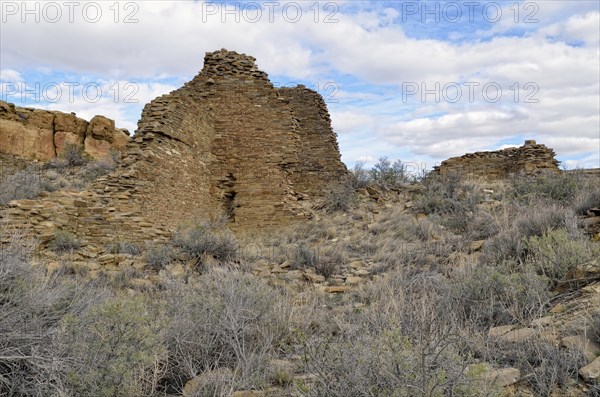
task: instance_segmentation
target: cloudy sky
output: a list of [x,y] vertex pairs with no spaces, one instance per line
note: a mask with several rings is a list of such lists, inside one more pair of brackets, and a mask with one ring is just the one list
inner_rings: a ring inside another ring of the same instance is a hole
[[553,148],[565,167],[600,167],[600,6],[598,1],[353,1],[263,1],[231,2],[174,1],[26,2],[1,0],[0,67],[1,99],[21,105],[77,112],[80,117],[89,118],[98,113],[115,119],[118,126],[134,131],[144,104],[190,80],[202,68],[204,52],[225,48],[256,56],[258,64],[277,86],[303,84],[320,92],[327,102],[340,143],[343,159],[350,167],[359,160],[371,164],[382,155],[428,168],[449,157],[480,150],[491,150],[520,144],[526,139],[534,139]]

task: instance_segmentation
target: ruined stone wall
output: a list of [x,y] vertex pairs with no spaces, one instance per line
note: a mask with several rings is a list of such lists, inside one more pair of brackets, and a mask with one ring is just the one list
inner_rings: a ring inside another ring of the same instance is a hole
[[465,177],[469,177],[491,179],[498,179],[505,178],[510,175],[520,173],[533,174],[542,170],[559,172],[558,162],[555,158],[555,152],[551,149],[542,144],[538,144],[532,140],[528,140],[523,146],[515,148],[509,148],[497,151],[481,152],[472,153],[457,157],[451,158],[442,162],[440,166],[434,168],[435,172],[443,175],[450,174],[456,174]]
[[[316,92],[301,88],[285,91],[274,88],[266,74],[257,68],[253,57],[222,50],[206,54],[204,68],[193,80],[177,90],[153,101],[144,109],[135,140],[156,140],[159,145],[149,145],[148,151],[155,154],[166,145],[172,145],[180,154],[172,158],[166,157],[156,158],[155,170],[176,185],[187,184],[190,196],[181,195],[181,188],[163,189],[164,183],[156,184],[157,194],[148,193],[151,208],[168,208],[155,215],[167,221],[184,218],[189,219],[189,213],[220,213],[229,217],[233,228],[259,228],[276,226],[308,216],[299,202],[304,196],[321,194],[324,186],[347,172],[341,161],[336,141],[324,103]],[[184,181],[186,173],[197,179]]]
[[112,149],[122,150],[130,139],[128,132],[122,129],[116,129],[114,121],[103,116],[95,116],[89,122],[76,116],[75,114],[16,106],[0,100],[0,153],[11,154],[27,159],[45,161],[49,160],[60,154],[67,143],[75,144],[84,146],[86,152],[95,158],[103,158]]
[[318,93],[303,86],[292,88],[279,88],[280,94],[289,101],[298,124],[297,132],[300,137],[300,148],[298,154],[298,162],[292,175],[292,180],[297,191],[311,195],[320,195],[323,191],[322,180],[333,181],[339,181],[346,173],[344,168],[339,166],[341,161],[337,137],[332,131],[330,116],[323,98]]
[[[74,234],[92,250],[84,255],[102,254],[106,245],[116,241],[143,242],[167,239],[179,224],[191,221],[195,217],[228,216],[233,229],[242,231],[274,227],[309,217],[301,201],[321,193],[325,186],[348,172],[342,163],[326,109],[320,96],[315,92],[302,88],[281,91],[273,87],[265,73],[257,69],[253,57],[222,50],[206,54],[204,68],[193,80],[177,90],[157,98],[145,106],[134,139],[128,142],[118,168],[110,174],[95,181],[91,188],[82,192],[62,191],[49,193],[37,200],[19,200],[0,210],[0,223],[10,228],[25,230],[46,245],[60,229]],[[50,131],[84,131],[76,116],[32,110],[26,124],[38,119],[45,121],[37,123]],[[56,130],[56,118],[71,117],[70,127]],[[102,130],[90,129],[91,121],[84,130],[102,137]],[[303,178],[312,173],[317,177],[308,181]],[[48,153],[45,158],[51,158],[56,153]]]

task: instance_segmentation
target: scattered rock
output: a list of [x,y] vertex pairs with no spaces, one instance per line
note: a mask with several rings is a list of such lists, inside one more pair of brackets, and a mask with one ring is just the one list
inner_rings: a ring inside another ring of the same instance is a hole
[[228,368],[220,368],[204,372],[190,380],[184,385],[182,396],[185,397],[195,397],[202,394],[203,389],[213,384],[225,381],[229,381],[232,379],[233,375],[232,371]]
[[580,369],[579,373],[585,380],[590,381],[600,380],[600,357],[597,357],[593,362]]
[[485,243],[485,240],[475,240],[477,241],[472,241],[469,246],[469,252],[476,252],[481,250]]
[[327,287],[322,287],[322,290],[327,293],[342,293],[346,292],[351,288],[348,286],[325,286]]
[[568,348],[576,349],[580,351],[587,358],[588,362],[592,362],[600,353],[600,344],[588,338],[583,335],[577,335],[573,336],[569,336],[561,338],[561,346]]
[[494,384],[498,386],[503,387],[509,386],[516,383],[520,379],[521,375],[520,370],[511,367],[507,368],[497,369],[493,370],[486,375],[486,378]]

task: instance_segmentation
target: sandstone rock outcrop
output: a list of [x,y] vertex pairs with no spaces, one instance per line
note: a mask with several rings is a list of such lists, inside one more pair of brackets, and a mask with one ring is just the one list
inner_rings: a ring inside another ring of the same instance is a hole
[[[206,54],[204,69],[192,80],[179,89],[157,98],[145,106],[134,139],[128,143],[118,168],[110,174],[97,179],[88,190],[81,192],[58,191],[46,194],[38,200],[21,200],[0,211],[0,220],[15,228],[27,229],[45,245],[58,230],[64,230],[76,236],[86,244],[93,244],[100,249],[113,241],[143,242],[166,239],[177,226],[197,217],[227,216],[234,231],[256,230],[284,225],[311,216],[304,203],[310,204],[312,198],[323,193],[327,184],[340,180],[348,171],[342,162],[325,104],[319,94],[303,87],[276,89],[264,73],[257,68],[253,57],[224,50]],[[28,110],[48,118],[47,124],[36,123],[59,136],[58,142],[81,142],[85,125],[85,148],[91,153],[104,150],[104,144],[92,144],[93,140],[114,144],[117,138],[110,142],[113,122],[100,116],[84,123],[73,116],[52,112]],[[3,120],[10,120],[12,128],[29,129],[29,124],[17,120],[19,114],[6,104]],[[43,158],[51,158],[55,152],[49,152]]]
[[0,152],[15,155],[27,159],[45,161],[52,159],[63,151],[65,144],[72,144],[83,145],[87,153],[96,158],[101,158],[107,155],[111,149],[122,150],[130,140],[130,136],[126,130],[115,128],[114,121],[102,116],[96,116],[89,122],[78,117],[73,113],[68,113],[23,107],[19,107],[4,101],[0,101]]
[[458,157],[451,158],[442,162],[440,166],[433,167],[436,172],[442,175],[455,174],[469,178],[469,177],[491,179],[501,179],[513,174],[523,173],[528,174],[534,174],[542,170],[554,172],[559,172],[559,163],[555,158],[555,152],[551,149],[542,144],[538,144],[533,140],[527,140],[523,146],[515,148],[509,148],[497,151],[481,152],[477,152],[468,154]]

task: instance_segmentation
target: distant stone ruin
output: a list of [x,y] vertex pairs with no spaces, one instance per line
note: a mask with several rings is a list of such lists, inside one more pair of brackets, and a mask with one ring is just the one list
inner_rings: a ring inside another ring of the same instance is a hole
[[499,179],[505,178],[512,174],[517,174],[522,173],[530,175],[542,171],[559,172],[559,163],[555,158],[555,152],[551,149],[542,144],[538,144],[533,140],[527,140],[523,146],[494,151],[469,153],[459,157],[454,157],[442,162],[440,166],[434,167],[434,172],[443,175],[458,175],[468,178]]
[[[284,225],[308,218],[311,199],[322,194],[326,185],[339,180],[349,172],[341,161],[337,142],[324,101],[319,94],[302,86],[291,88],[275,88],[264,73],[257,68],[253,57],[225,50],[205,54],[204,68],[193,80],[169,94],[157,98],[145,106],[134,137],[127,145],[118,168],[110,174],[97,179],[90,189],[80,192],[59,191],[46,194],[38,200],[19,200],[0,212],[0,218],[15,228],[28,228],[44,243],[49,241],[58,228],[73,233],[86,243],[103,244],[118,240],[135,241],[160,240],[168,237],[175,227],[196,217],[227,216],[233,230],[257,230]],[[67,118],[72,125],[78,125],[80,119],[55,112],[27,110],[32,114],[23,125],[47,130],[48,150],[41,150],[42,144],[24,145],[31,149],[16,153],[9,145],[0,146],[0,151],[46,160],[55,155],[57,148],[49,142],[73,140],[87,142],[88,136],[95,137],[94,119],[85,127],[59,127],[68,122],[58,121]],[[17,127],[19,110],[8,105],[2,108],[13,120],[6,129],[3,115],[0,141],[18,141],[19,134],[25,134],[25,128]],[[41,127],[36,120],[42,115],[48,119]]]
[[101,158],[107,155],[111,149],[122,150],[130,140],[129,133],[123,129],[117,129],[113,120],[102,116],[95,116],[89,122],[78,117],[73,113],[68,113],[23,107],[18,107],[13,104],[0,100],[0,153],[12,154],[25,159],[47,161],[61,154],[65,145],[69,143],[83,146],[86,152],[94,158]]

